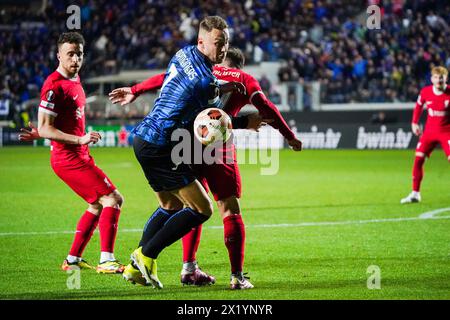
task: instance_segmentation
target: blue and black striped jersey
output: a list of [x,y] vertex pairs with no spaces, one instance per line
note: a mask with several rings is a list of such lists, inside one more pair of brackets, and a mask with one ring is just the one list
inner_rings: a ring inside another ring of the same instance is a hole
[[148,142],[160,146],[166,146],[170,144],[172,132],[179,128],[187,128],[192,123],[198,113],[204,109],[211,107],[215,107],[222,108],[219,96],[219,83],[212,73],[213,64],[194,46],[187,46],[177,52],[170,62],[166,73],[160,95],[156,101],[153,109],[144,119],[144,120],[133,129],[133,133]]

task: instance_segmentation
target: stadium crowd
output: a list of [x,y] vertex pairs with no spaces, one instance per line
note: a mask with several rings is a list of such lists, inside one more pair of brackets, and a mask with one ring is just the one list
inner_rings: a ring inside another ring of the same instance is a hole
[[[280,82],[300,82],[308,90],[312,81],[321,81],[321,103],[415,101],[419,87],[424,85],[432,65],[443,64],[450,68],[450,43],[444,39],[450,28],[450,6],[447,0],[395,0],[391,1],[325,0],[258,0],[235,1],[160,0],[112,2],[104,0],[79,0],[82,32],[87,41],[85,67],[81,77],[85,79],[94,75],[113,74],[125,69],[165,68],[170,58],[180,47],[194,43],[199,20],[206,15],[214,14],[224,17],[230,26],[232,44],[245,52],[249,64],[264,61],[283,61],[278,74]],[[48,0],[42,10],[34,11],[19,5],[8,6],[0,10],[0,101],[9,100],[9,105],[18,105],[38,95],[44,80],[55,68],[56,45],[53,40],[61,32],[66,30],[67,8],[73,1]],[[366,29],[367,5],[373,3],[382,6],[381,30]]]

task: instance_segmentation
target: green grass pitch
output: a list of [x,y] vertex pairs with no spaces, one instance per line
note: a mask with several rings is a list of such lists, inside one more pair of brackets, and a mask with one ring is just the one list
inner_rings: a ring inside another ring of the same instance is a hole
[[[177,242],[163,251],[158,259],[159,277],[165,286],[163,290],[134,286],[126,282],[118,275],[99,275],[92,271],[81,271],[80,289],[69,289],[66,283],[69,276],[59,268],[68,251],[75,226],[86,205],[50,169],[48,148],[0,148],[0,262],[0,299],[147,299],[158,300],[181,299],[185,300],[228,299],[450,299],[450,218],[450,178],[449,165],[440,149],[426,162],[421,204],[401,206],[398,201],[410,192],[413,151],[304,151],[298,154],[286,149],[280,153],[280,166],[278,174],[271,176],[260,175],[261,165],[241,165],[243,184],[242,212],[247,228],[245,271],[249,272],[254,289],[238,292],[229,290],[229,266],[227,252],[223,243],[223,229],[217,211],[205,225],[198,255],[200,267],[217,277],[217,284],[207,287],[182,287],[179,281],[181,266],[181,243]],[[110,177],[125,197],[116,245],[116,256],[125,263],[140,238],[140,230],[157,205],[156,201],[145,180],[131,149],[93,149],[92,153],[97,163]],[[99,239],[96,231],[86,250],[84,258],[94,264],[99,259]],[[373,265],[380,268],[380,289],[368,289],[368,268]],[[420,214],[444,208],[434,219],[420,219]]]

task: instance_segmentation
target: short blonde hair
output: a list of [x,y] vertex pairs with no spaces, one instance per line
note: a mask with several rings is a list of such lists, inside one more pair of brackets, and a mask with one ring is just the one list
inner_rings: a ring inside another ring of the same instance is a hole
[[431,74],[434,75],[432,74],[441,75],[448,76],[448,70],[444,67],[440,66],[436,66],[431,69]]
[[210,33],[212,29],[214,29],[223,30],[228,28],[227,22],[222,18],[218,16],[207,16],[201,21],[199,26],[200,30],[204,30]]

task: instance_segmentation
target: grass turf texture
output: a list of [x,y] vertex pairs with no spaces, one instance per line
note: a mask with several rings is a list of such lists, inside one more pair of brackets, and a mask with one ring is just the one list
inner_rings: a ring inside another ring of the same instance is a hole
[[[217,211],[205,225],[198,255],[200,266],[206,271],[216,276],[217,284],[207,287],[182,287],[179,281],[181,266],[181,243],[177,242],[164,250],[158,259],[158,274],[165,287],[161,290],[131,285],[125,282],[120,275],[100,275],[91,270],[81,271],[80,290],[69,290],[66,285],[68,275],[59,268],[69,249],[76,223],[87,206],[50,170],[48,148],[0,148],[0,190],[3,198],[0,204],[0,299],[227,299],[450,299],[450,219],[428,220],[418,219],[363,223],[354,223],[360,220],[417,218],[421,213],[450,206],[450,174],[448,164],[440,149],[426,162],[421,204],[401,206],[398,201],[410,192],[413,151],[305,151],[299,154],[286,149],[280,152],[280,169],[276,176],[262,176],[258,165],[241,165],[243,184],[242,210],[247,229],[245,268],[256,289],[238,292],[229,290],[229,262],[223,239],[222,225]],[[126,263],[141,236],[139,231],[155,208],[157,203],[145,180],[131,149],[93,149],[92,153],[97,163],[110,177],[125,197],[125,205],[122,212],[116,246],[116,257]],[[377,264],[381,271],[381,290],[367,289],[367,267]],[[84,258],[94,265],[99,261],[99,237],[96,231],[85,252]],[[317,222],[345,222],[341,224],[314,224]],[[438,217],[450,216],[450,212],[441,212]],[[42,234],[49,231],[57,233]]]

